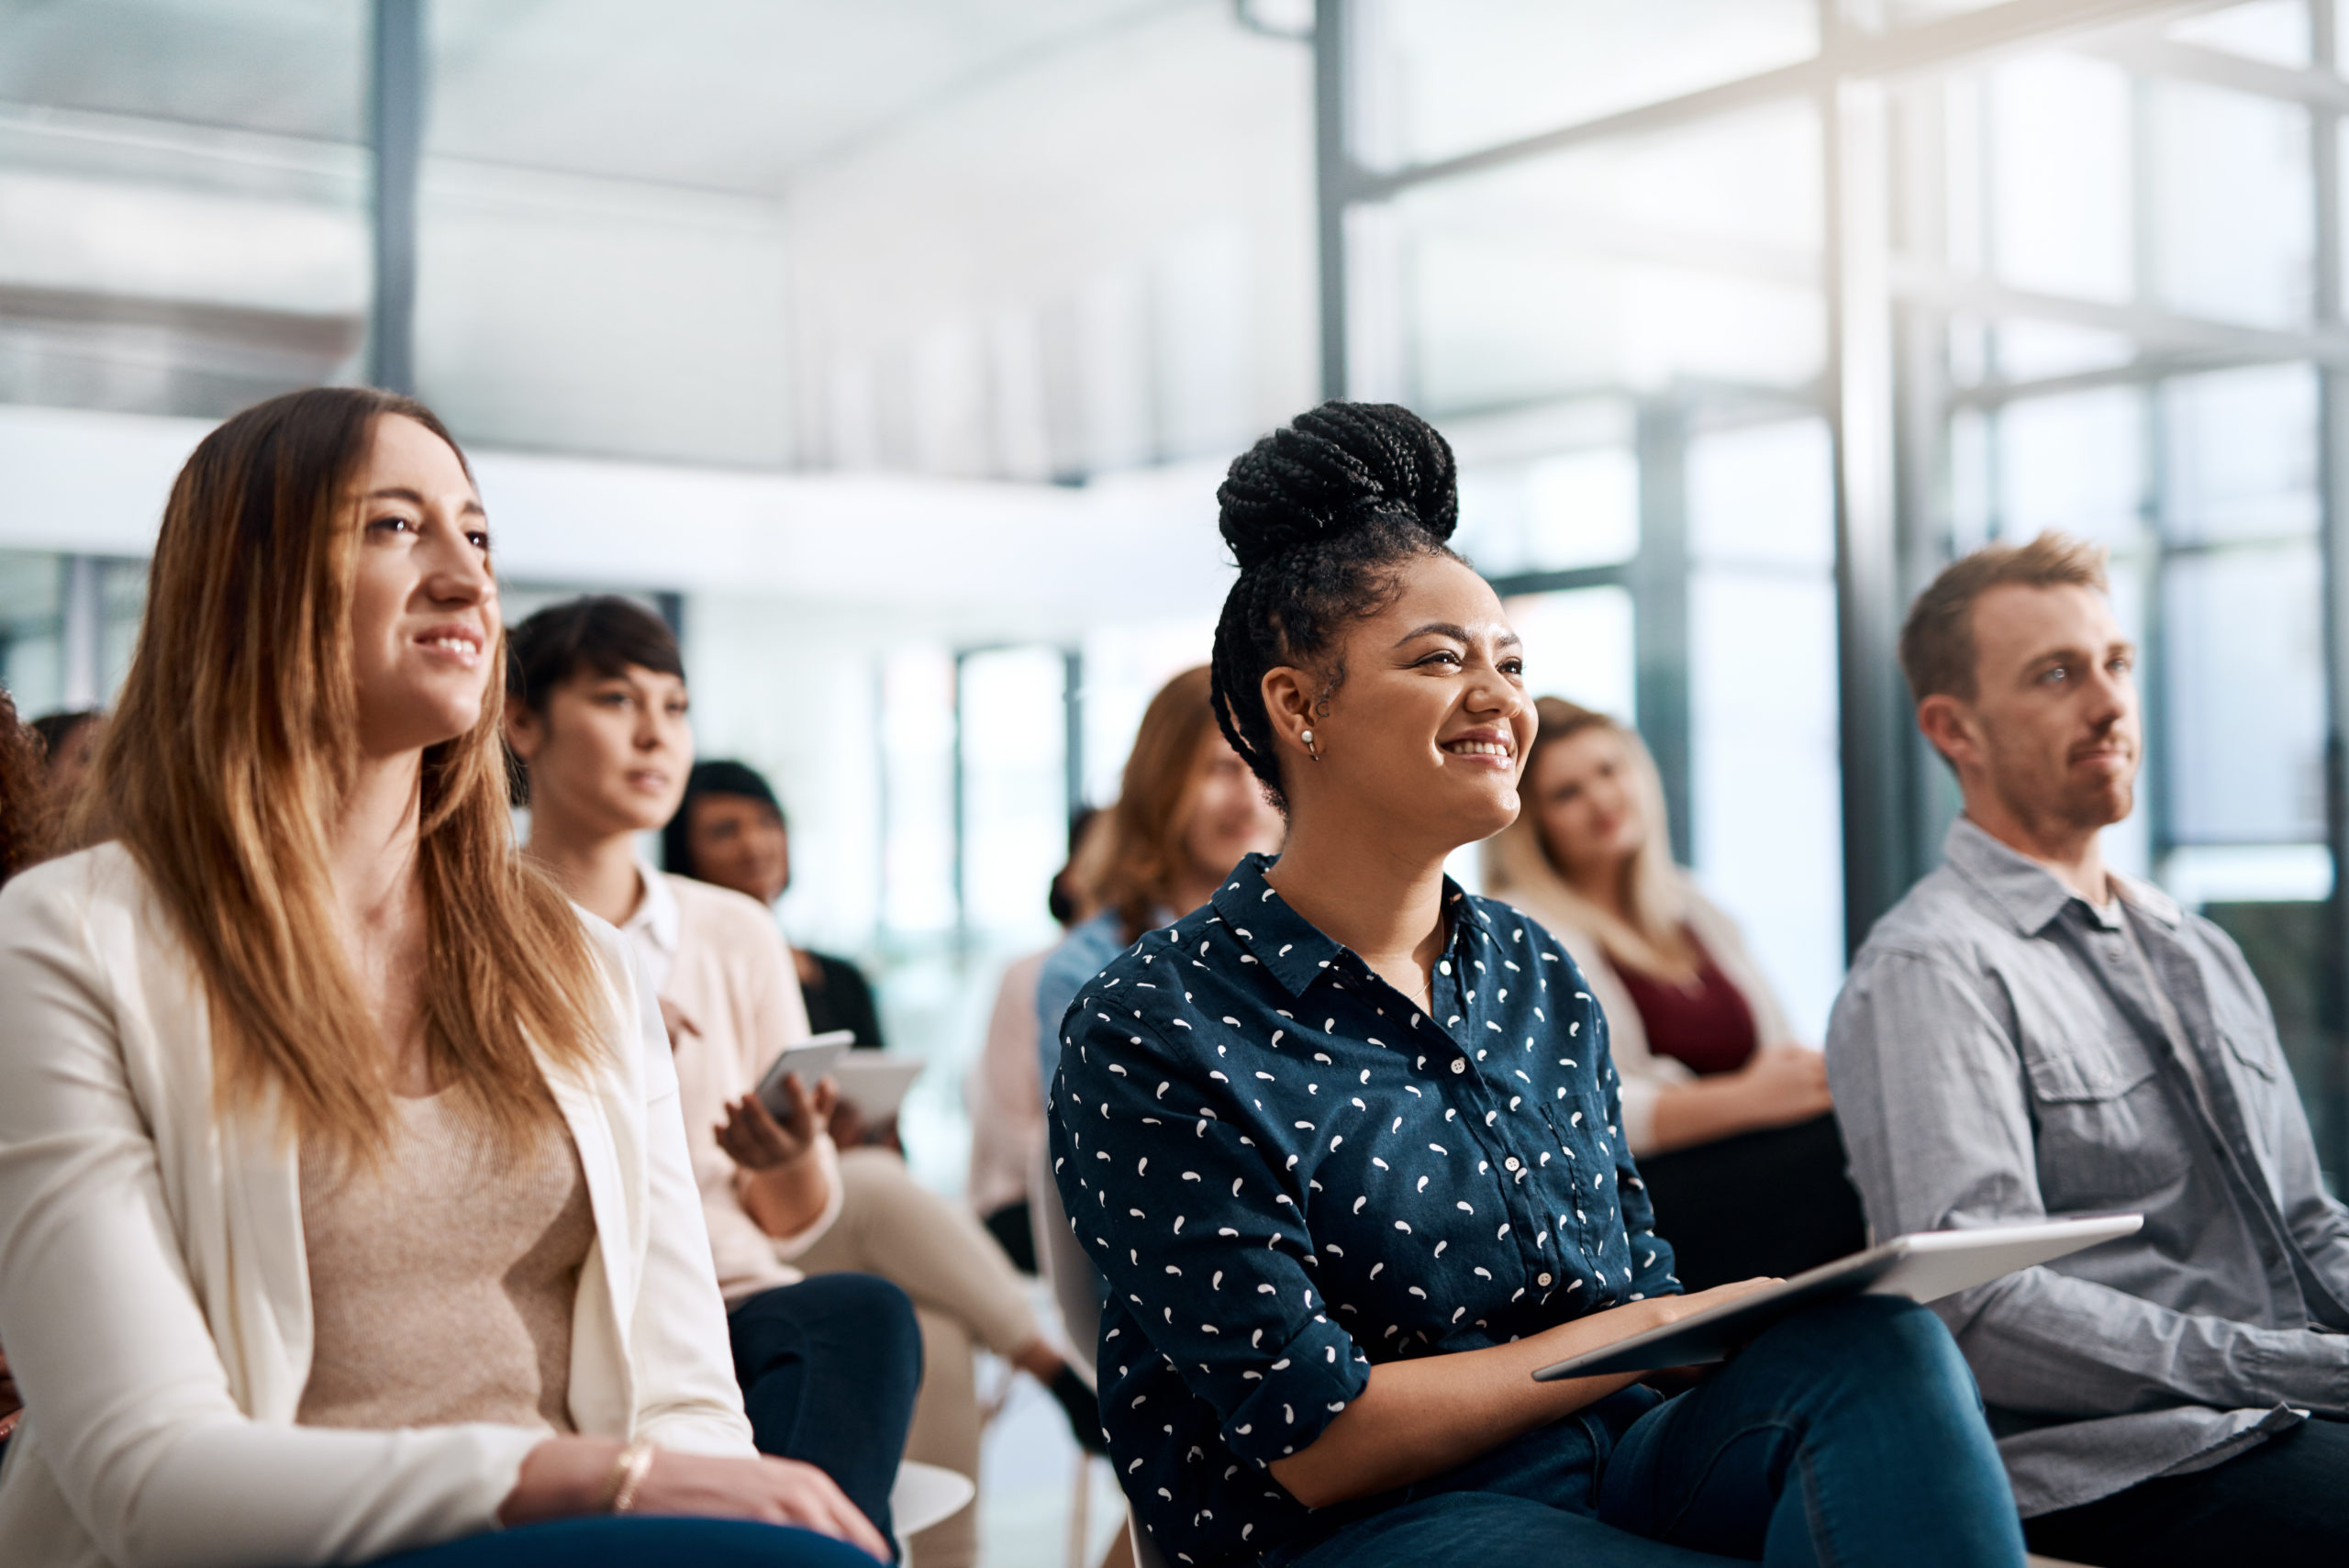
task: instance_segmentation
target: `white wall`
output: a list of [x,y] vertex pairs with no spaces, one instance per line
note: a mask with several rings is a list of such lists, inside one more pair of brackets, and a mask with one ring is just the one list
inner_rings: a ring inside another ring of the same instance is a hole
[[1230,453],[1317,400],[1310,47],[1246,31],[1226,6],[1201,4],[1152,13],[955,95],[794,180],[786,195],[796,317],[794,360],[803,462],[1032,478]]

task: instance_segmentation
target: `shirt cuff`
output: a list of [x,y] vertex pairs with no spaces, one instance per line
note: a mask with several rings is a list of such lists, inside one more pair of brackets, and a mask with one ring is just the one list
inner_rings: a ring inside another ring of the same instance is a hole
[[1350,1335],[1318,1313],[1265,1368],[1261,1384],[1221,1423],[1226,1441],[1236,1455],[1267,1465],[1310,1447],[1368,1383],[1369,1369]]

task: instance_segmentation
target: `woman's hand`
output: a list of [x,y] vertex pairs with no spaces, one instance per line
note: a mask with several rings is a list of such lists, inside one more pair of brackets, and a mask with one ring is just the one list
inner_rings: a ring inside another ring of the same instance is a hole
[[[660,1451],[655,1453],[632,1498],[632,1513],[746,1519],[803,1528],[848,1542],[885,1562],[890,1544],[823,1471],[804,1462],[769,1457],[727,1458]],[[607,1438],[558,1437],[542,1441],[526,1457],[513,1489],[499,1508],[498,1520],[504,1527],[596,1513],[607,1508],[623,1445]]]
[[788,1115],[778,1120],[753,1094],[726,1106],[727,1120],[717,1129],[717,1141],[740,1170],[737,1188],[744,1208],[766,1234],[777,1238],[796,1238],[818,1221],[829,1205],[833,1188],[827,1162],[812,1157],[838,1100],[838,1084],[829,1077],[820,1080],[812,1093],[806,1091],[797,1073],[787,1075],[783,1085]]
[[1734,1076],[1740,1087],[1741,1098],[1750,1109],[1750,1127],[1760,1129],[1790,1126],[1827,1113],[1832,1106],[1822,1052],[1789,1042],[1763,1047]]
[[633,1498],[632,1511],[640,1514],[745,1518],[805,1528],[848,1542],[885,1562],[892,1553],[889,1543],[825,1472],[806,1462],[765,1456],[753,1459],[717,1458],[663,1451],[656,1456]]
[[829,1076],[819,1081],[811,1094],[796,1073],[785,1076],[783,1087],[789,1115],[779,1121],[753,1093],[726,1106],[726,1120],[716,1129],[718,1144],[739,1167],[750,1172],[766,1172],[796,1162],[812,1152],[817,1136],[829,1122],[839,1097],[837,1083]]

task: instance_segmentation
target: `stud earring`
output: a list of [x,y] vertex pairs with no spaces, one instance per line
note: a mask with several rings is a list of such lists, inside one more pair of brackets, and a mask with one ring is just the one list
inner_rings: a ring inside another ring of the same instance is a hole
[[1310,758],[1317,762],[1319,759],[1318,751],[1315,748],[1315,734],[1309,728],[1301,732],[1301,740],[1308,751]]

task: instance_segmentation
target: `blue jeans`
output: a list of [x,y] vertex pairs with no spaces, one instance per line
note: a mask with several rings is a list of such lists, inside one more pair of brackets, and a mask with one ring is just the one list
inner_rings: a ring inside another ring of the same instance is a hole
[[749,1296],[729,1313],[731,1348],[756,1447],[763,1453],[804,1461],[826,1472],[885,1536],[894,1536],[888,1496],[901,1459],[922,1372],[921,1342],[911,1303],[901,1288],[873,1275],[845,1273],[814,1277]]
[[669,1564],[693,1564],[696,1568],[874,1568],[874,1559],[852,1546],[805,1529],[734,1520],[629,1517],[567,1519],[480,1535],[377,1561],[372,1568],[665,1568]]
[[1576,1568],[1691,1568],[1733,1557],[1789,1568],[1823,1564],[1899,1564],[1925,1568],[2022,1564],[2025,1551],[2010,1490],[1987,1428],[1973,1379],[1942,1323],[1926,1309],[1898,1297],[1858,1296],[1817,1307],[1775,1327],[1696,1388],[1668,1400],[1636,1385],[1446,1473],[1372,1501],[1361,1515],[1267,1555],[1267,1568],[1493,1568],[1493,1564],[1573,1564]]

